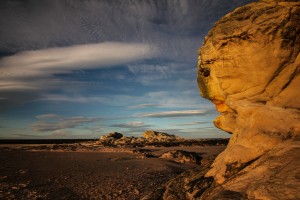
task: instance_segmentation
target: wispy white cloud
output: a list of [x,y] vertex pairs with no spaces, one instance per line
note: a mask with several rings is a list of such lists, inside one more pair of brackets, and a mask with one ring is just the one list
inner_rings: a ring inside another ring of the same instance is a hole
[[66,102],[72,102],[83,103],[87,103],[94,102],[103,103],[107,102],[108,103],[110,102],[110,98],[109,97],[101,96],[90,96],[76,95],[58,94],[44,94],[46,95],[42,95],[37,101],[47,101]]
[[111,127],[122,133],[123,133],[127,136],[134,135],[140,135],[146,131],[147,130],[155,128],[151,125],[147,124],[143,122],[137,121],[135,121],[133,122],[119,123],[110,125],[110,127]]
[[146,74],[157,74],[158,77],[165,78],[169,76],[170,70],[170,65],[166,65],[150,64],[140,64],[138,65],[128,65],[128,69],[135,75]]
[[72,70],[81,69],[87,69],[113,66],[147,58],[152,58],[155,54],[155,49],[146,44],[130,43],[104,42],[106,43],[78,45],[68,47],[52,48],[40,50],[20,52],[20,53],[10,56],[5,57],[0,60],[0,76],[2,79],[6,79],[30,77],[42,76],[43,77],[58,73],[64,73]]
[[[177,107],[184,108],[188,107],[190,108],[199,106],[199,99],[198,94],[191,93],[190,95],[189,91],[180,92],[159,91],[155,92],[149,92],[142,96],[131,95],[109,94],[105,94],[94,96],[90,95],[72,94],[45,94],[40,97],[37,101],[47,101],[68,102],[89,103],[93,102],[100,103],[107,105],[120,106],[125,106],[129,109],[134,109],[151,108],[158,107],[162,108],[163,107],[172,108]],[[214,107],[207,105],[211,108]]]
[[166,132],[168,133],[177,135],[184,138],[229,138],[230,136],[231,135],[214,127],[196,128],[190,128],[186,127],[184,128],[178,128],[160,129],[156,129],[159,131]]
[[64,102],[85,103],[97,103],[105,105],[116,106],[127,106],[129,102],[139,102],[139,101],[136,96],[124,95],[113,94],[109,95],[105,95],[99,96],[101,95],[93,96],[87,96],[75,94],[71,95],[65,94],[47,94],[43,95],[35,101]]
[[[91,88],[91,85],[82,85],[84,83],[60,79],[52,75],[63,72],[66,73],[76,69],[84,68],[82,69],[109,67],[114,67],[115,64],[134,61],[145,58],[151,58],[153,52],[149,49],[147,45],[138,44],[116,43],[106,43],[94,45],[84,45],[72,47],[48,49],[37,51],[26,52],[3,58],[0,61],[0,93],[1,99],[0,110],[5,109],[11,105],[18,104],[34,100],[58,101],[65,102],[110,102],[106,97],[89,97],[83,94],[86,88]],[[58,94],[50,93],[49,90],[64,90],[64,94]],[[82,47],[83,54],[79,49]],[[59,52],[55,53],[56,49]],[[82,54],[82,56],[76,54]],[[64,57],[66,53],[66,59]],[[56,57],[58,61],[55,61]]]
[[115,124],[111,125],[111,127],[128,128],[143,128],[150,127],[150,125],[146,125],[145,123],[141,122],[131,122],[127,123],[123,123]]
[[48,119],[63,118],[61,116],[54,114],[45,114],[43,115],[37,115],[36,118],[40,120],[47,119]]
[[171,126],[188,126],[201,125],[205,124],[210,125],[212,125],[212,122],[208,121],[204,122],[206,121],[195,121],[197,122],[193,122],[181,123],[171,124]]
[[69,130],[64,130],[60,129],[58,130],[54,130],[51,134],[52,138],[53,137],[63,138],[68,137],[72,135],[72,132]]
[[148,108],[159,107],[162,105],[158,104],[138,104],[140,105],[129,106],[128,109],[137,109]]
[[[191,77],[196,74],[195,70],[194,65],[183,63],[177,62],[179,63],[173,62],[162,62],[158,64],[134,64],[128,65],[128,69],[134,76],[134,81],[135,81],[144,85],[157,85],[161,84],[162,81],[164,81],[164,85],[175,85],[179,86],[183,84],[181,80],[190,81]],[[180,84],[176,84],[179,80]]]
[[186,117],[199,116],[203,115],[208,114],[212,111],[210,110],[183,110],[179,111],[169,111],[163,112],[147,113],[139,115],[142,117],[157,118],[165,118],[182,117]]
[[[79,126],[85,123],[89,123],[99,121],[100,119],[101,118],[89,117],[72,117],[68,118],[59,118],[58,120],[54,121],[38,121],[32,124],[32,130],[35,131],[43,132],[52,131],[57,131],[65,129],[74,128]],[[48,114],[50,115],[41,115],[37,116],[38,119],[49,119],[49,116],[50,116],[51,119],[52,114]]]
[[[147,44],[135,43],[106,42],[95,44],[77,45],[66,47],[61,47],[30,51],[21,52],[11,56],[7,56],[0,59],[0,94],[2,98],[0,108],[15,103],[26,102],[30,100],[45,99],[61,101],[69,101],[68,97],[62,98],[63,97],[48,91],[53,90],[64,90],[64,96],[68,96],[66,91],[70,91],[70,93],[82,94],[86,88],[90,88],[90,85],[85,85],[79,81],[71,81],[54,75],[72,73],[73,70],[109,68],[122,64],[136,62],[140,60],[153,58],[156,54],[156,48]],[[72,97],[74,101],[80,102],[87,101],[84,97],[75,99]],[[88,100],[94,100],[90,98]]]
[[206,109],[210,109],[214,107],[213,106],[202,101],[206,101],[200,98],[199,97],[198,91],[191,90],[179,91],[174,90],[172,91],[163,91],[149,92],[142,97],[144,102],[148,102],[152,104],[157,104],[161,106],[159,107],[172,108],[177,108],[194,109],[198,107],[203,103],[205,104],[201,105]]
[[44,138],[44,137],[40,135],[30,134],[16,133],[12,133],[11,135],[10,133],[10,138],[13,139],[17,138],[17,139],[21,138],[30,139],[37,139]]
[[135,77],[135,81],[139,82],[145,85],[149,85],[157,82],[158,81],[164,80],[169,78],[172,77],[172,66],[168,65],[164,65],[144,64],[140,64],[138,65],[128,65],[128,68],[130,72],[132,72]]
[[100,103],[104,105],[117,106],[123,106],[129,109],[135,110],[133,109],[153,108],[190,109],[190,110],[199,108],[202,109],[214,109],[213,104],[208,102],[208,100],[201,99],[199,96],[198,91],[191,91],[189,90],[185,91],[163,91],[149,92],[141,96],[136,95],[116,94],[103,94],[95,95],[69,94],[43,94],[36,100],[41,101],[68,102],[83,103]]

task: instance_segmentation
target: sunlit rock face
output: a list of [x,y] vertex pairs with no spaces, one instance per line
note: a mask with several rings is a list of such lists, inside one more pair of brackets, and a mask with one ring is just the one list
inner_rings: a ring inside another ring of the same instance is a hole
[[205,176],[213,176],[216,182],[220,184],[232,180],[232,176],[243,170],[249,170],[249,164],[255,165],[262,158],[269,160],[265,157],[277,149],[286,152],[288,148],[294,147],[299,150],[300,120],[300,26],[300,1],[287,1],[265,0],[241,7],[228,14],[219,20],[208,34],[203,45],[199,50],[198,71],[198,83],[201,95],[211,100],[215,105],[220,114],[214,121],[215,126],[233,135],[226,150],[217,157],[211,169]]

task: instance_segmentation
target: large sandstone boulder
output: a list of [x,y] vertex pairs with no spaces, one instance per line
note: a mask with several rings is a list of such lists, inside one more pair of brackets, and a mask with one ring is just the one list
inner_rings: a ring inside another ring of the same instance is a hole
[[[218,21],[205,39],[203,46],[199,50],[198,73],[198,83],[201,95],[211,100],[215,105],[220,114],[214,121],[215,126],[233,135],[226,150],[217,157],[211,169],[206,173],[206,177],[212,176],[217,183],[222,185],[223,191],[230,191],[248,193],[242,195],[254,199],[273,199],[275,195],[292,199],[300,198],[300,194],[295,189],[291,192],[291,185],[299,189],[299,168],[295,167],[300,157],[299,147],[300,123],[300,9],[300,1],[288,1],[264,0],[241,7],[228,14]],[[270,191],[275,191],[279,183],[285,179],[286,173],[290,174],[288,184],[279,184],[281,189],[271,195]],[[262,182],[261,187],[253,186],[256,182]],[[214,199],[218,199],[220,194],[216,192]],[[289,173],[288,170],[294,170]]]

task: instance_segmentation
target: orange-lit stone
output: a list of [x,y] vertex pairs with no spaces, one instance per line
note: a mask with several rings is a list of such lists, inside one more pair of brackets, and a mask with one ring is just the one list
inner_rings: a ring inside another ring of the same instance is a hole
[[[215,126],[233,135],[226,149],[216,159],[210,170],[206,173],[206,177],[211,177],[227,191],[235,191],[245,194],[245,199],[300,199],[300,192],[294,188],[300,187],[298,174],[300,174],[299,162],[300,144],[300,95],[299,91],[300,79],[300,0],[262,0],[239,8],[228,14],[218,21],[205,39],[203,46],[199,50],[198,73],[198,83],[201,95],[213,102],[220,114],[214,121]],[[217,190],[211,190],[208,196],[201,197],[201,199],[222,199],[221,193]]]

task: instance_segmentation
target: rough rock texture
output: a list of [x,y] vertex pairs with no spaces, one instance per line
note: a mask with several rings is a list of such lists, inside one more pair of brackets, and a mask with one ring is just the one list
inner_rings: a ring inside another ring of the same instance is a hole
[[174,159],[175,162],[184,163],[190,163],[188,162],[195,163],[200,163],[202,158],[200,154],[198,153],[193,152],[189,152],[182,150],[174,150],[165,153],[160,156],[160,158],[173,159]]
[[236,195],[241,199],[245,198],[256,199],[300,199],[300,193],[295,189],[300,187],[300,171],[299,167],[300,149],[299,141],[300,129],[300,10],[300,1],[287,1],[265,0],[241,7],[228,14],[218,21],[205,39],[204,45],[199,49],[198,74],[198,83],[201,95],[211,100],[215,105],[220,114],[214,121],[215,126],[232,134],[228,147],[216,159],[210,170],[206,173],[206,177],[212,176],[217,184],[223,184],[210,189],[203,195],[202,199],[219,199]]
[[[277,146],[263,155],[257,160],[252,162],[252,164],[232,176],[233,177],[228,178],[226,182],[222,184],[207,190],[202,196],[201,199],[210,200],[219,199],[223,199],[225,194],[229,195],[227,199],[277,199],[281,200],[286,199],[300,199],[300,169],[299,171],[300,161],[299,157],[300,153],[299,142],[288,141]],[[244,197],[242,198],[235,198],[237,197]]]
[[158,147],[158,146],[162,147],[189,146],[220,146],[227,145],[228,141],[228,138],[220,139],[187,139],[181,138],[177,136],[161,132],[153,131],[147,131],[142,135],[145,137],[132,137],[134,136],[127,137],[122,134],[117,132],[113,132],[106,135],[100,137],[99,141],[96,141],[96,145],[110,146],[114,147],[118,146],[129,147],[138,147],[153,146]]
[[123,134],[116,132],[113,132],[109,133],[109,134],[105,136],[101,136],[100,139],[101,140],[105,140],[110,139],[114,140],[115,139],[119,139],[123,137]]
[[178,136],[167,134],[168,133],[153,131],[150,130],[146,131],[143,135],[143,137],[149,141],[171,141],[178,140],[179,138]]
[[109,133],[108,135],[101,136],[98,142],[99,143],[104,145],[113,146],[141,146],[150,145],[153,143],[161,143],[163,146],[163,143],[174,142],[180,142],[182,139],[177,136],[161,132],[154,131],[148,130],[143,135],[143,137],[132,137],[134,136],[129,137],[123,136],[123,134],[116,132]]
[[213,177],[205,177],[205,173],[209,170],[209,167],[216,155],[209,156],[211,157],[202,158],[201,162],[201,166],[195,168],[182,173],[169,181],[161,187],[154,190],[154,191],[142,198],[142,200],[183,200],[196,199],[202,195],[204,191],[210,187],[213,182]]

